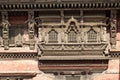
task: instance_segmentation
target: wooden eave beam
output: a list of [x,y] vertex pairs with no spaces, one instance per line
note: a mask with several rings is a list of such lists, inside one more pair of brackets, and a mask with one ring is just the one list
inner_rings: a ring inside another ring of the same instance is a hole
[[98,70],[106,70],[108,67],[108,65],[104,64],[105,65],[100,64],[102,65],[97,66],[99,65],[90,66],[86,65],[87,66],[76,66],[72,65],[71,67],[71,65],[67,66],[53,66],[47,65],[45,66],[39,65],[39,69],[43,71],[43,70],[46,71],[46,70],[49,71],[49,70],[53,71],[57,70],[58,71],[65,70],[63,71],[68,70],[74,70],[78,71],[79,70],[84,70],[82,71],[87,70],[92,70],[92,71],[96,70],[100,71]]
[[120,3],[118,2],[114,3],[19,3],[21,4],[17,3],[19,4],[15,3],[8,3],[0,4],[0,9],[42,9],[53,8],[51,9],[56,8],[119,8],[120,7]]
[[39,60],[104,60],[109,59],[109,57],[101,56],[86,56],[88,57],[84,56],[43,56],[39,57]]
[[36,75],[36,73],[0,73],[0,77],[19,77],[17,76],[24,77],[35,77]]

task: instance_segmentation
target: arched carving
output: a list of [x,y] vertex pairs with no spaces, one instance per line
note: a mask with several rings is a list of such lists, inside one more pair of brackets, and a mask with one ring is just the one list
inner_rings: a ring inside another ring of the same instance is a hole
[[68,21],[66,24],[66,28],[67,30],[72,27],[74,29],[78,30],[79,26],[79,24],[77,20],[73,18],[75,17],[72,16]]
[[70,31],[68,33],[68,42],[77,42],[77,34],[74,29],[70,29]]
[[57,43],[58,41],[58,32],[53,29],[48,32],[49,38],[48,42],[51,43]]
[[87,41],[90,42],[97,42],[97,33],[91,26],[91,28],[87,33]]
[[79,26],[77,21],[78,20],[74,19],[74,17],[71,17],[71,19],[69,19],[66,25],[66,29],[67,41],[70,42],[74,42],[72,43],[77,42],[77,37],[78,31],[79,33],[78,26]]

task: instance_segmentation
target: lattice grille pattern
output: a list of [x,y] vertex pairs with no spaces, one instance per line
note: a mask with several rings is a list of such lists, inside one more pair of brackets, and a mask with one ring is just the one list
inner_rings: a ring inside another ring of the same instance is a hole
[[76,34],[77,35],[75,31],[73,29],[69,31],[71,32],[68,33],[68,42],[76,42],[77,41],[76,36],[77,38]]
[[96,32],[92,29],[90,29],[87,34],[88,36],[88,42],[97,42],[97,32]]
[[38,55],[33,53],[29,54],[31,53],[26,54],[28,53],[25,54],[21,53],[23,54],[19,54],[15,53],[17,54],[0,54],[0,58],[3,59],[10,59],[15,58],[13,59],[19,58],[17,59],[22,58],[26,58],[24,59],[31,58],[36,58],[37,56]]
[[49,33],[49,42],[58,42],[58,34],[55,30],[51,30]]

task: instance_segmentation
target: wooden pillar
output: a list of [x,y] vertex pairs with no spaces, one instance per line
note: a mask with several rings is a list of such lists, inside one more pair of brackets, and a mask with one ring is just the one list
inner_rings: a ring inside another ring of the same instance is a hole
[[34,35],[35,29],[34,28],[35,24],[34,17],[34,11],[29,11],[28,14],[28,22],[27,20],[28,26],[29,38],[29,44],[30,50],[34,50],[35,48],[35,44]]
[[64,26],[64,11],[62,10],[60,11],[61,15],[60,13],[61,19],[62,30],[61,35],[61,42],[64,43],[65,43],[65,40],[66,42],[64,35],[65,37],[64,29],[63,24]]
[[61,12],[61,24],[64,24],[64,11],[63,10],[59,12]]
[[83,10],[80,10],[80,23],[81,31],[80,29],[81,35],[81,42],[85,42],[84,41],[85,36],[84,38],[83,26],[83,22],[84,22],[83,18],[84,14],[83,16]]
[[3,41],[4,49],[7,50],[9,49],[9,27],[10,25],[8,21],[8,12],[5,11],[5,13],[3,10],[2,15],[2,23],[3,31],[2,29],[3,37]]
[[116,14],[116,10],[111,10],[111,17],[110,21],[111,19],[110,26],[111,24],[110,29],[110,38],[111,48],[116,48],[116,33],[117,27]]

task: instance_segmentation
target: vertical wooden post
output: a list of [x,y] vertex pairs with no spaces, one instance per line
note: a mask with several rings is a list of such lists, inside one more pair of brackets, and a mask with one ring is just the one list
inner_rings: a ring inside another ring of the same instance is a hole
[[34,34],[35,30],[34,29],[35,24],[34,17],[34,11],[29,11],[28,14],[28,27],[29,37],[29,41],[30,47],[29,45],[30,49],[30,50],[34,50],[35,49],[35,45]]
[[111,10],[111,20],[110,25],[111,23],[110,30],[110,40],[111,46],[112,48],[116,48],[116,32],[117,28],[116,24],[117,26],[116,15],[116,10]]
[[8,21],[8,14],[5,10],[5,12],[2,12],[2,23],[3,31],[2,29],[3,35],[3,41],[4,49],[7,50],[9,49],[9,27],[10,25]]

